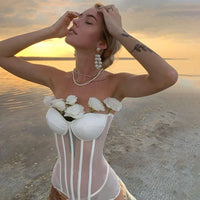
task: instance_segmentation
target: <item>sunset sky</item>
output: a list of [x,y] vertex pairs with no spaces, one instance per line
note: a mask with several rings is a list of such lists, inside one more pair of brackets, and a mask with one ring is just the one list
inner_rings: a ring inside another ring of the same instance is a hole
[[[196,59],[199,57],[200,43],[200,0],[105,0],[107,1],[99,1],[108,4],[114,4],[119,9],[122,19],[123,28],[130,34],[151,48],[164,58],[192,58]],[[88,0],[75,0],[71,1],[67,0],[7,0],[5,1],[1,0],[0,5],[0,40],[13,36],[31,31],[37,30],[44,27],[49,26],[55,22],[62,14],[68,10],[81,12],[93,6],[96,1]],[[74,52],[73,48],[66,44],[63,39],[51,39],[34,45],[18,54],[21,56],[51,56],[72,57]],[[125,49],[121,49],[119,57],[130,57],[130,55]]]

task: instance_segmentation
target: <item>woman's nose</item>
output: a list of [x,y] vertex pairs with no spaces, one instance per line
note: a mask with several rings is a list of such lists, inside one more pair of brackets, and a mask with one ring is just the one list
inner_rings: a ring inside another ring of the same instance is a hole
[[78,26],[78,18],[74,18],[72,21],[74,25]]

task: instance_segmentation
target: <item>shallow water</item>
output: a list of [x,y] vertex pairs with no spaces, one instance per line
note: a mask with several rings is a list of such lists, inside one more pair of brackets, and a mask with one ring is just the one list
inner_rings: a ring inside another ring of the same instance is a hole
[[[176,85],[160,93],[144,98],[127,99],[123,100],[123,107],[121,112],[116,114],[109,133],[105,146],[105,155],[112,167],[122,179],[131,193],[139,200],[199,200],[200,177],[199,154],[200,156],[199,138],[200,130],[199,126],[200,106],[200,79],[197,73],[192,69],[187,67],[187,61],[180,60],[172,61],[180,74],[186,74],[180,77]],[[57,158],[57,154],[54,142],[54,138],[47,126],[45,120],[45,116],[47,109],[43,104],[43,97],[52,93],[49,89],[43,86],[23,80],[8,73],[0,69],[0,160],[0,200],[23,200],[27,199],[31,200],[40,199],[45,200],[50,186],[50,182],[53,166]],[[134,61],[117,61],[113,67],[108,70],[115,73],[122,71],[130,72],[140,74],[145,71]],[[36,63],[47,64],[58,67],[67,71],[73,69],[74,61],[33,61]],[[178,68],[179,65],[185,65],[185,69]]]
[[[0,85],[1,83],[0,92],[0,108],[5,107],[9,108],[11,111],[15,109],[21,108],[25,108],[30,106],[36,106],[36,102],[28,97],[33,93],[38,92],[44,95],[49,94],[50,90],[41,85],[30,82],[17,77],[0,68]],[[191,66],[192,60],[185,59],[187,60],[167,60],[178,72],[180,78],[187,78],[184,80],[192,79],[192,80],[200,78],[200,71],[196,65]],[[107,69],[109,71],[113,73],[123,72],[127,72],[137,74],[141,74],[146,73],[139,63],[135,60],[116,60],[112,66]],[[63,60],[57,61],[46,61],[41,60],[37,61],[29,61],[33,63],[53,66],[66,71],[70,71],[75,67],[75,62],[70,60],[62,61]],[[191,84],[191,81],[187,82]],[[185,80],[185,84],[187,84],[186,82]]]

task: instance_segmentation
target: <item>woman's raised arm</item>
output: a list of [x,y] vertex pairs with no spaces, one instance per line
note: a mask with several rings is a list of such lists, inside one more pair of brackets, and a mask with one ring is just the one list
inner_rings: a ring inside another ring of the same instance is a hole
[[148,74],[142,75],[134,75],[130,73],[119,73],[117,79],[118,77],[118,94],[119,98],[130,97],[139,97],[149,95],[160,91],[167,88],[176,83],[178,76],[176,70],[172,67],[162,58],[152,50],[141,42],[126,32],[122,27],[121,21],[121,17],[117,8],[113,5],[108,5],[110,6],[102,7],[100,10],[104,16],[105,22],[109,32],[118,40],[121,42],[121,43],[136,60],[144,67]]
[[42,65],[38,65],[27,62],[19,58],[15,57],[15,53],[16,54],[22,50],[34,44],[47,39],[66,36],[68,32],[67,28],[71,20],[79,14],[73,12],[67,11],[56,23],[49,27],[36,31],[17,36],[4,40],[0,42],[0,66],[11,73],[24,79],[41,84],[46,86],[51,87],[51,78],[55,69],[51,67]]

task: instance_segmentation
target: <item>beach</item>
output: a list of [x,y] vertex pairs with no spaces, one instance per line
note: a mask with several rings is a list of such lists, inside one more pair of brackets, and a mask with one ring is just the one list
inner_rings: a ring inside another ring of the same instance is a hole
[[[58,155],[54,133],[49,127],[46,120],[46,114],[49,108],[43,102],[44,96],[53,95],[50,89],[44,86],[27,81],[32,80],[43,83],[49,80],[57,88],[56,96],[70,90],[69,84],[65,82],[65,73],[59,77],[63,80],[54,79],[51,75],[59,76],[60,72],[53,74],[45,66],[53,67],[64,72],[70,72],[76,68],[78,75],[89,79],[88,92],[93,85],[90,81],[97,81],[101,83],[108,78],[110,84],[112,79],[105,73],[94,75],[94,69],[101,63],[95,61],[102,61],[103,67],[109,65],[105,70],[114,74],[121,73],[130,73],[134,75],[147,75],[156,84],[161,81],[164,85],[168,83],[167,78],[171,73],[164,60],[178,72],[178,81],[171,87],[153,95],[137,98],[125,98],[122,102],[122,109],[114,114],[104,146],[104,155],[109,164],[124,183],[131,194],[138,200],[200,200],[200,52],[200,0],[186,1],[182,0],[164,1],[99,1],[39,1],[34,0],[26,1],[1,1],[0,11],[0,113],[0,200],[47,200],[52,184],[51,178]],[[74,200],[71,190],[76,189],[82,194],[82,190],[88,189],[89,194],[91,191],[92,200],[96,200],[94,191],[101,183],[95,183],[93,177],[97,178],[97,171],[92,170],[92,175],[86,178],[88,171],[84,165],[78,173],[76,166],[77,160],[73,163],[71,158],[60,164],[70,165],[70,169],[66,168],[59,173],[62,177],[60,185],[67,190],[66,178],[70,180],[70,193]],[[92,89],[91,97],[100,94],[108,94],[107,88],[100,84],[99,90]],[[105,9],[96,10],[91,8],[97,3],[105,5]],[[27,65],[20,61],[16,62],[13,56],[37,65]],[[61,147],[61,154],[68,156],[68,149]],[[105,183],[105,194],[111,190],[110,185]],[[85,186],[85,180],[89,180],[88,184],[92,184],[91,190]],[[79,162],[79,166],[88,159],[80,153],[83,162]],[[114,90],[112,96],[118,92],[116,87],[108,86]],[[69,144],[63,137],[62,147]],[[82,146],[85,152],[89,152],[89,146]],[[27,79],[22,79],[13,75],[9,71]],[[42,72],[37,78],[36,76],[40,67]],[[89,71],[92,61],[95,67]],[[90,147],[98,146],[94,141]],[[129,87],[137,87],[130,82]],[[90,59],[95,53],[94,62]],[[92,157],[94,151],[92,147],[91,158],[95,161]],[[80,95],[84,95],[80,88]],[[83,128],[87,128],[86,122]],[[77,135],[73,133],[73,139]]]
[[[139,98],[125,98],[122,102],[123,106],[121,112],[116,112],[110,128],[104,149],[104,155],[112,167],[118,175],[124,182],[131,193],[135,196],[137,200],[199,200],[200,194],[200,128],[199,124],[200,108],[200,83],[199,78],[187,77],[179,77],[178,82],[173,86],[159,93],[150,96]],[[32,88],[30,86],[25,92],[17,90],[17,96],[14,90],[10,89],[0,95],[0,167],[0,200],[46,200],[51,184],[51,174],[57,158],[57,153],[53,135],[46,123],[45,116],[48,109],[43,103],[44,96],[52,94],[49,89],[41,86]]]

